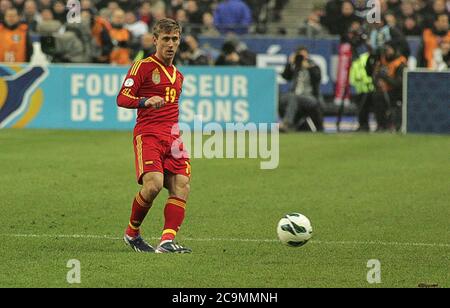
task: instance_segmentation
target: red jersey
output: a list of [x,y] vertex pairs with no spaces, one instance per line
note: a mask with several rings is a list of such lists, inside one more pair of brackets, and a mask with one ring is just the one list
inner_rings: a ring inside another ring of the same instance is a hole
[[[137,122],[134,131],[134,136],[146,133],[165,136],[171,136],[173,126],[178,127],[179,107],[178,102],[182,91],[182,87],[184,76],[178,71],[174,65],[167,66],[154,55],[148,58],[135,62],[129,71],[117,98],[117,104],[121,107],[132,109],[138,109]],[[158,96],[165,99],[166,104],[158,109],[151,107],[145,107],[143,102],[154,96]]]

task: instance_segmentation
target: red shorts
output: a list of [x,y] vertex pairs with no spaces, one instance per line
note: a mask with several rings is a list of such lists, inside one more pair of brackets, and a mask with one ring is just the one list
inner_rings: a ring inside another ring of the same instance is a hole
[[179,174],[190,177],[191,173],[191,168],[189,156],[180,138],[159,136],[151,134],[142,134],[134,137],[135,164],[136,168],[137,183],[142,184],[142,178],[145,173],[152,172]]

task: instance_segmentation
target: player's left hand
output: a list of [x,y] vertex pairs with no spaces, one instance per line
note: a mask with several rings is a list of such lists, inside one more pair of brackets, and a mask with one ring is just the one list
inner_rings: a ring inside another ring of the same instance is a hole
[[145,102],[145,106],[148,107],[152,107],[156,109],[158,109],[165,105],[165,101],[162,97],[156,96],[154,96],[150,98]]

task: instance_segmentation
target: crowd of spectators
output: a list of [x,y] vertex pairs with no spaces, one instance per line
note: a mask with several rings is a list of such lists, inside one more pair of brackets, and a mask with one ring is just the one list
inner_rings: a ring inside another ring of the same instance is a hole
[[[440,14],[448,14],[450,9],[450,4],[445,0],[379,0],[381,15],[385,15],[388,25],[396,28],[406,35],[420,36],[425,29],[433,27],[435,18]],[[323,9],[317,9],[312,13],[319,16],[320,23],[329,33],[339,35],[343,32],[348,25],[355,20],[365,21],[371,9],[367,0],[355,0],[351,1],[337,0],[330,0]]]
[[[299,34],[313,38],[318,38],[330,35],[338,35],[343,40],[349,41],[356,45],[367,43],[367,45],[375,49],[377,44],[381,45],[388,41],[394,41],[404,56],[410,56],[406,42],[406,36],[413,36],[422,38],[421,50],[417,56],[419,67],[438,68],[446,63],[448,68],[449,56],[448,52],[450,41],[449,26],[450,2],[445,0],[379,0],[375,1],[363,0],[328,0],[325,5],[316,5],[308,17],[300,27]],[[441,54],[434,55],[438,60],[432,60],[432,54],[437,48]],[[377,11],[372,7],[374,3],[378,4]]]
[[[9,40],[13,46],[6,46],[5,49],[11,49],[7,57],[2,54],[0,62],[24,62],[30,60],[30,37],[40,38],[43,51],[50,56],[52,62],[87,62],[121,64],[128,64],[152,51],[150,33],[155,22],[166,17],[175,18],[183,27],[183,33],[190,36],[191,43],[198,35],[217,37],[233,33],[239,35],[264,31],[264,27],[259,25],[268,21],[267,11],[263,12],[263,8],[271,7],[274,20],[280,20],[280,12],[288,0],[265,0],[261,1],[247,0],[118,0],[111,1],[97,0],[64,1],[60,0],[0,0],[0,36],[14,37],[20,43]],[[13,50],[28,48],[26,52],[17,53]],[[69,18],[78,18],[77,22],[68,22]],[[194,53],[189,46],[188,51]],[[188,42],[188,46],[194,45]],[[210,63],[216,59],[210,59]]]

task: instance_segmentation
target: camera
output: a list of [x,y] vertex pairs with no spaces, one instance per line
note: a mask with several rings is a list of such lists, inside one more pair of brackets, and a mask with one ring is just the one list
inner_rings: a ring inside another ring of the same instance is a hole
[[40,37],[41,48],[44,53],[48,55],[55,55],[57,52],[56,42],[56,38],[52,35],[46,35]]
[[182,41],[179,46],[179,50],[181,53],[188,52],[190,49],[189,45],[184,41]]
[[296,67],[301,67],[303,62],[305,58],[303,55],[299,54],[298,53],[295,57],[295,58],[294,62]]
[[67,25],[64,33],[51,32],[49,31],[40,37],[41,47],[42,51],[49,57],[51,62],[60,63],[84,63],[90,61],[90,50],[88,45],[83,40],[81,30],[72,26]]

